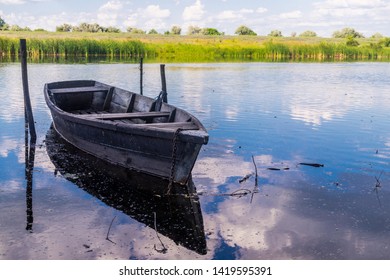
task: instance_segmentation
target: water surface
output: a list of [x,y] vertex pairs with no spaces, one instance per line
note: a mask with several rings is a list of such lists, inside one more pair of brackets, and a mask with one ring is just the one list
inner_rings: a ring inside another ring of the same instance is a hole
[[[189,111],[199,118],[210,132],[210,142],[202,149],[193,172],[193,179],[197,194],[185,200],[149,196],[144,192],[127,193],[118,176],[105,173],[107,168],[91,168],[84,155],[60,145],[61,152],[50,153],[51,118],[43,97],[43,83],[71,79],[92,79],[139,92],[139,70],[136,64],[29,64],[30,91],[38,136],[32,172],[32,185],[26,179],[26,158],[23,101],[20,64],[0,64],[0,211],[0,259],[390,259],[390,192],[390,68],[388,63],[272,63],[170,64],[166,66],[169,102]],[[157,97],[161,87],[159,64],[145,64],[144,95]],[[173,233],[177,232],[190,237],[178,240]],[[173,205],[182,211],[162,211]],[[141,184],[139,178],[132,175],[132,184]],[[321,167],[306,166],[299,163],[318,163]]]

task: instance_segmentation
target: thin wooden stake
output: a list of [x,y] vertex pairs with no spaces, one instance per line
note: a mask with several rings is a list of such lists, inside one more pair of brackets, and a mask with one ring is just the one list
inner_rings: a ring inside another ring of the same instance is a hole
[[143,95],[143,58],[141,55],[140,62],[140,95]]
[[28,122],[28,126],[30,134],[30,136],[32,140],[36,140],[36,133],[35,126],[32,109],[29,92],[28,80],[27,67],[27,52],[26,39],[20,39],[20,53],[21,57],[22,79],[23,87],[24,99],[24,103],[25,109],[26,119]]
[[165,66],[166,65],[162,64],[160,66],[161,79],[162,85],[163,98],[163,102],[168,103],[167,96],[166,78],[165,75]]

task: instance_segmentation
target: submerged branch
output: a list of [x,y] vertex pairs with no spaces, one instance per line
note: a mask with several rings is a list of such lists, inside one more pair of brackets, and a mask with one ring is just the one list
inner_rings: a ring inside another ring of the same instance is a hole
[[115,244],[117,243],[113,242],[110,238],[109,240],[109,234],[113,223],[116,217],[115,215],[111,222],[106,236],[106,240],[110,241],[111,243]]
[[156,213],[157,212],[153,212],[154,216],[154,227],[156,235],[161,244],[162,248],[163,249],[157,249],[155,244],[154,247],[154,248],[157,252],[165,254],[168,250],[165,246],[158,234],[157,228]]

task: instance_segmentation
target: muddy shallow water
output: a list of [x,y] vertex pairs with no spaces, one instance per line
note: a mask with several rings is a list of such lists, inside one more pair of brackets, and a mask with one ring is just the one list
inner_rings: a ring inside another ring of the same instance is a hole
[[[0,64],[0,200],[0,259],[390,259],[390,203],[390,69],[387,63],[290,63],[167,64],[166,69],[169,102],[189,111],[199,118],[209,131],[210,141],[202,150],[193,171],[193,185],[187,193],[172,197],[152,196],[141,189],[165,183],[135,174],[124,174],[104,165],[52,138],[51,118],[43,97],[43,83],[71,79],[93,79],[135,91],[139,91],[139,70],[136,64],[29,64],[30,91],[38,137],[33,155],[34,166],[26,173],[26,158],[23,101],[20,64]],[[145,64],[144,94],[155,98],[160,90],[159,64]],[[138,191],[128,190],[127,186],[139,186]]]

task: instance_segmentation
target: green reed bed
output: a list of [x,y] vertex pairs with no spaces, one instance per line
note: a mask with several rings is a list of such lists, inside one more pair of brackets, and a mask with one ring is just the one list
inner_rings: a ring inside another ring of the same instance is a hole
[[[113,40],[80,39],[68,38],[64,39],[54,38],[37,39],[31,38],[27,40],[27,51],[29,56],[33,59],[42,58],[48,56],[76,57],[80,56],[84,57],[93,56],[122,57],[137,57],[145,54],[145,45],[139,41],[125,40]],[[11,38],[5,38],[0,36],[0,56],[17,56],[19,52],[19,39]]]
[[[48,57],[70,58],[79,57],[104,57],[110,60],[116,59],[124,61],[142,56],[149,60],[162,61],[193,62],[204,62],[242,60],[253,60],[258,61],[269,60],[273,61],[284,60],[308,60],[317,61],[340,60],[390,60],[390,48],[388,44],[381,43],[386,41],[364,39],[354,45],[348,45],[347,39],[342,40],[318,38],[313,39],[295,38],[274,38],[255,36],[167,36],[160,35],[154,36],[149,35],[131,36],[124,34],[112,36],[102,35],[92,36],[88,34],[83,35],[73,34],[45,33],[40,36],[32,36],[29,32],[27,38],[28,53],[31,59],[40,61]],[[0,34],[0,58],[18,57],[19,49],[19,38],[11,34]]]

